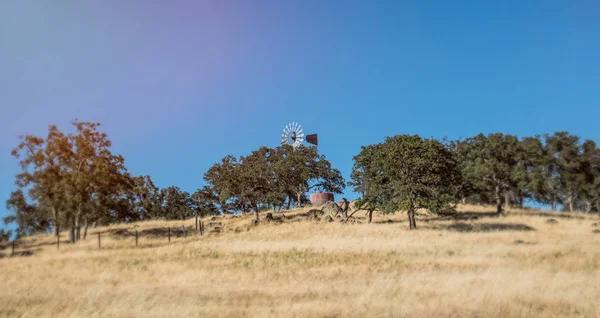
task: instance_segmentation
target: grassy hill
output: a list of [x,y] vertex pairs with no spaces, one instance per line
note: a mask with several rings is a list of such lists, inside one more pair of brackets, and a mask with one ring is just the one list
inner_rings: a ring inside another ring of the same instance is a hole
[[[207,231],[201,237],[195,230],[195,221],[153,221],[91,229],[86,240],[73,244],[62,243],[57,251],[55,238],[48,236],[31,237],[18,242],[14,257],[10,257],[11,247],[5,243],[0,251],[0,279],[4,288],[0,288],[0,316],[57,317],[152,317],[213,316],[217,317],[248,316],[319,317],[425,317],[551,317],[566,316],[599,317],[600,310],[600,234],[592,231],[600,229],[598,216],[532,211],[510,210],[505,217],[495,217],[492,207],[461,206],[459,220],[454,220],[425,215],[418,216],[418,231],[410,231],[404,214],[375,215],[373,224],[366,224],[364,215],[357,213],[356,223],[325,222],[306,215],[307,209],[273,214],[279,221],[252,226],[250,216],[204,219]],[[135,246],[135,230],[139,233],[139,247]],[[101,233],[101,249],[98,248],[97,233]],[[186,226],[187,237],[183,236],[181,225]],[[171,226],[171,243],[166,239]],[[222,230],[218,233],[212,230],[216,225]],[[549,218],[555,219],[558,223],[548,223]]]

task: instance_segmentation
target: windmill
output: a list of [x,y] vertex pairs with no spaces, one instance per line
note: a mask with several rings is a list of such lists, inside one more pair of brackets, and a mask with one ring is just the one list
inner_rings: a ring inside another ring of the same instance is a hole
[[[286,125],[281,136],[281,143],[285,145],[286,144],[291,145],[294,149],[302,145],[305,139],[305,135],[300,125],[300,124],[293,122]],[[312,134],[310,135],[306,135],[306,141],[311,144],[318,145],[318,141],[317,134]]]
[[[284,145],[291,145],[295,149],[301,146],[305,140],[305,135],[300,125],[300,124],[293,122],[287,125],[286,125],[281,136],[281,143]],[[330,201],[334,201],[334,194],[327,192],[321,192],[318,187],[316,193],[310,194],[310,200],[312,204],[319,205],[323,204]],[[318,134],[311,134],[306,136],[306,142],[318,146]],[[298,198],[298,204],[300,204],[300,195]]]

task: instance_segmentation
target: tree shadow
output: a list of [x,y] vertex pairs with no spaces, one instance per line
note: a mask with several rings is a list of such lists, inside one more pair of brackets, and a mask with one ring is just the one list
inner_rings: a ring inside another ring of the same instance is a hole
[[422,220],[426,222],[437,221],[445,221],[452,220],[450,221],[463,220],[477,220],[481,218],[498,218],[504,215],[493,212],[458,212],[458,213],[447,215],[438,216]]
[[471,224],[458,222],[449,225],[439,226],[434,227],[433,229],[454,231],[459,232],[483,232],[506,231],[535,231],[536,229],[525,224],[519,224],[497,223],[481,223]]
[[552,218],[570,219],[581,220],[585,219],[585,217],[581,216],[572,215],[564,212],[511,212],[510,215],[525,216],[551,217]]
[[10,247],[12,243],[7,241],[5,242],[0,242],[0,250],[4,250]]
[[31,256],[43,250],[42,248],[38,248],[34,249],[31,249],[16,251],[11,256],[11,252],[5,253],[0,253],[0,259],[4,258],[17,257],[24,257]]
[[[169,237],[169,229],[165,227],[158,228],[146,229],[139,232],[139,237],[164,238]],[[170,233],[171,237],[182,237],[191,235],[197,232],[194,226],[186,226],[185,229],[185,235],[181,228],[182,227],[171,228]],[[135,236],[135,232],[131,232],[126,230],[128,233],[122,232],[118,232],[123,234],[123,237]]]
[[376,224],[386,224],[403,223],[407,221],[397,220],[386,219],[388,220],[384,220],[374,221],[371,223]]

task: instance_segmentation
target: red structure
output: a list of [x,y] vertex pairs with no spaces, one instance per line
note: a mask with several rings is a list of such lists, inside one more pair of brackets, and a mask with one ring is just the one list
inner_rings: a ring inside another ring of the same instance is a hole
[[332,193],[328,193],[325,192],[321,193],[314,193],[310,195],[310,200],[313,205],[320,205],[324,204],[329,201],[334,201],[334,194]]

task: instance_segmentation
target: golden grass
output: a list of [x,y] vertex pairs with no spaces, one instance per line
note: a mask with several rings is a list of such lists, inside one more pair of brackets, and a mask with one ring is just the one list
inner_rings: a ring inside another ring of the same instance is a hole
[[[558,224],[547,224],[548,217],[536,215],[539,211],[511,211],[504,217],[487,217],[491,208],[463,205],[459,210],[481,216],[476,220],[453,221],[437,219],[433,216],[420,216],[417,223],[418,230],[410,232],[404,215],[375,215],[373,224],[346,224],[287,220],[283,223],[251,226],[250,217],[223,218],[223,233],[175,237],[182,224],[192,226],[194,221],[154,221],[92,229],[86,241],[62,245],[58,251],[51,236],[39,236],[25,239],[17,245],[17,256],[9,257],[10,247],[3,248],[0,263],[0,316],[55,317],[165,317],[199,316],[224,317],[253,316],[310,317],[600,317],[600,234],[592,233],[597,216],[567,215],[582,218],[558,218]],[[163,236],[149,236],[143,230],[175,227],[171,243]],[[134,237],[107,233],[117,229],[137,230],[143,233],[136,249]],[[97,246],[97,232],[103,232],[101,250]],[[31,256],[18,256],[25,251],[30,251]],[[285,214],[289,218],[303,210]]]

